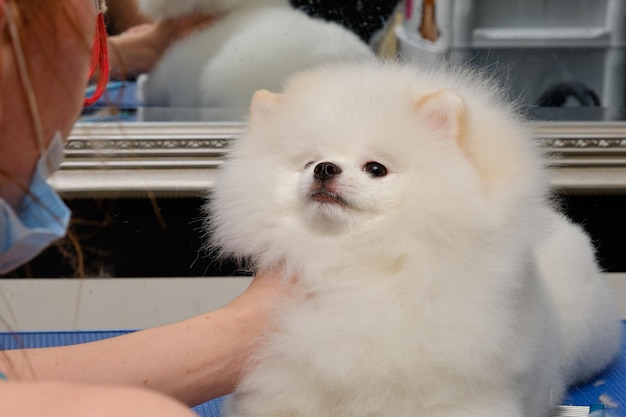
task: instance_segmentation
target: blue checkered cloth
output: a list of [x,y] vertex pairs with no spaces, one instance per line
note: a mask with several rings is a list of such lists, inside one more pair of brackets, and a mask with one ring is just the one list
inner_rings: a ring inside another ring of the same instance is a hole
[[[605,372],[587,384],[572,388],[564,402],[565,405],[581,405],[586,406],[600,403],[609,404],[608,412],[604,414],[613,417],[626,417],[626,344],[624,344],[617,361]],[[84,343],[117,336],[131,332],[130,330],[119,330],[117,331],[74,331],[52,332],[20,332],[14,333],[0,332],[0,349],[31,348],[57,346]],[[205,402],[192,409],[201,417],[220,417],[220,410],[224,397]]]

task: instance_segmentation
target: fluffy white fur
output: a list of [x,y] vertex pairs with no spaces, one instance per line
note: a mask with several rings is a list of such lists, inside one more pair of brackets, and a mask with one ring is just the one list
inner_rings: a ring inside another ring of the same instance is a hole
[[[255,267],[283,269],[292,282],[294,299],[276,307],[276,331],[264,337],[225,413],[229,416],[317,417],[322,416],[483,416],[546,417],[561,400],[567,385],[592,376],[610,363],[619,349],[621,330],[616,304],[596,265],[592,247],[585,233],[551,208],[541,151],[510,105],[501,101],[501,92],[476,75],[450,69],[425,70],[403,64],[361,63],[323,66],[292,78],[281,95],[260,91],[253,96],[248,133],[234,143],[208,206],[213,243],[225,254],[250,259]],[[322,181],[313,174],[321,162],[333,162],[342,172]],[[384,164],[388,175],[375,177],[366,172],[373,161]]]
[[290,6],[287,0],[188,0],[182,1],[160,0],[140,0],[141,11],[156,19],[180,16],[197,11],[221,16],[216,23],[178,42],[169,49],[152,72],[140,81],[140,98],[145,104],[153,106],[247,108],[253,93],[257,89],[278,89],[287,75],[313,65],[345,59],[363,58],[372,60],[373,54],[369,47],[354,34],[337,24],[312,18]]

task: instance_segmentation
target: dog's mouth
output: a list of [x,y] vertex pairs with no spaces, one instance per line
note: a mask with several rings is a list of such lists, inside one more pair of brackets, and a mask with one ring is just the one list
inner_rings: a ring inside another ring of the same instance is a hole
[[324,189],[314,191],[309,194],[309,199],[312,201],[323,204],[334,204],[342,206],[348,206],[348,202],[338,194]]

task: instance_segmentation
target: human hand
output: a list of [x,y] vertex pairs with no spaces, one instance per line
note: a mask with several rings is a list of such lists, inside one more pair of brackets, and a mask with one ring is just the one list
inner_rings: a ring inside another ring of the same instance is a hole
[[227,307],[236,309],[237,311],[249,312],[249,317],[253,317],[262,332],[267,325],[272,311],[277,304],[292,299],[293,295],[290,290],[293,280],[286,277],[284,271],[277,269],[259,271],[255,276],[247,289],[230,303]]

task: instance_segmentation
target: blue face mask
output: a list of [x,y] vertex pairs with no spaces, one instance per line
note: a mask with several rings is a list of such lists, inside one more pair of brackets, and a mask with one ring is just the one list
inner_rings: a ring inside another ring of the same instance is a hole
[[0,198],[0,274],[7,273],[33,258],[55,240],[65,235],[69,221],[70,211],[46,180],[59,166],[63,157],[63,143],[60,133],[56,133],[47,149],[43,135],[43,129],[34,92],[28,74],[24,53],[21,45],[12,2],[5,9],[8,32],[16,60],[16,64],[34,124],[35,138],[40,151],[40,157],[26,195],[16,212],[4,199]]
[[29,186],[29,191],[17,211],[13,210],[7,202],[0,198],[0,274],[7,273],[33,258],[54,241],[64,236],[68,226],[70,215],[70,211],[46,180],[59,166],[63,157],[63,142],[58,132],[51,142],[49,147],[41,156],[37,164],[36,171]]

